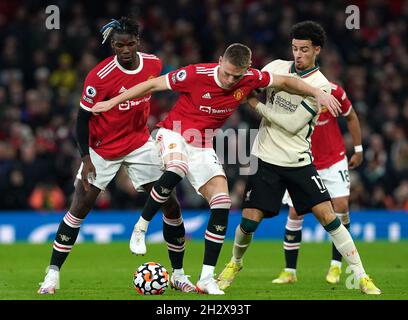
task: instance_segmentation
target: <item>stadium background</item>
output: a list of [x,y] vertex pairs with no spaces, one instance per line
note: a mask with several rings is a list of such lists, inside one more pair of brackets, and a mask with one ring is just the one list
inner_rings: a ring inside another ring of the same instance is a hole
[[[351,218],[355,225],[354,235],[359,239],[370,241],[381,238],[397,241],[408,236],[407,220],[408,200],[408,60],[407,40],[408,1],[292,1],[267,0],[263,1],[243,0],[219,1],[215,0],[141,1],[28,1],[16,0],[0,2],[0,242],[5,243],[32,239],[34,231],[48,229],[48,236],[43,235],[43,240],[52,240],[52,233],[70,203],[73,191],[73,180],[80,162],[73,132],[84,79],[88,71],[111,52],[108,44],[101,45],[100,27],[111,19],[132,13],[137,15],[141,27],[142,51],[158,55],[163,61],[163,73],[191,63],[216,61],[227,45],[233,42],[243,42],[253,49],[253,66],[259,68],[276,58],[291,59],[291,47],[288,35],[291,25],[299,21],[311,19],[320,22],[326,30],[329,39],[320,59],[322,70],[327,77],[342,84],[346,90],[360,119],[364,150],[364,162],[357,170],[351,171]],[[146,195],[135,191],[122,170],[106,192],[100,195],[95,209],[105,214],[88,217],[89,229],[105,226],[109,222],[120,222],[119,239],[127,239],[136,211],[144,204]],[[205,215],[207,205],[193,190],[185,180],[176,190],[188,220]],[[232,231],[239,220],[239,207],[246,180],[238,174],[240,165],[226,165],[234,211],[231,216]],[[171,107],[176,96],[169,92],[154,95],[149,122],[151,129]],[[257,128],[260,120],[258,116],[242,106],[228,121],[224,128],[242,129]],[[345,8],[350,4],[358,5],[361,15],[360,30],[348,30],[345,26]],[[285,216],[281,216],[263,226],[259,236],[281,238]],[[52,4],[60,8],[60,30],[47,30],[45,7]],[[314,234],[308,239],[319,241],[321,231],[313,219],[304,225]],[[348,155],[354,150],[350,135],[344,134]],[[204,224],[190,232],[190,236],[201,239]],[[98,241],[94,231],[83,237]],[[156,219],[153,231],[160,230],[160,221]],[[227,141],[224,148],[231,147],[234,141]],[[347,128],[340,118],[341,129]]]

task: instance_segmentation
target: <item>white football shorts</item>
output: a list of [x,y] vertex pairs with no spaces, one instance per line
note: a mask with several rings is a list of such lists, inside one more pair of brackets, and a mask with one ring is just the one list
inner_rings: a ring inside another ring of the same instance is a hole
[[156,138],[160,150],[160,154],[162,158],[171,153],[175,152],[184,154],[188,160],[189,172],[188,170],[187,178],[198,194],[200,194],[198,190],[213,177],[218,176],[222,176],[226,177],[224,170],[214,149],[212,148],[206,148],[196,147],[188,144],[181,134],[177,132],[163,128],[160,128],[157,133]]
[[[114,178],[121,166],[123,164],[132,183],[136,190],[143,191],[142,185],[158,180],[163,173],[161,169],[163,166],[159,151],[155,142],[150,136],[149,139],[143,146],[120,158],[113,160],[104,159],[91,148],[89,149],[92,162],[96,170],[96,178],[88,177],[89,183],[104,191],[109,183]],[[82,179],[81,175],[83,164],[82,162],[76,177],[76,178],[80,180]]]

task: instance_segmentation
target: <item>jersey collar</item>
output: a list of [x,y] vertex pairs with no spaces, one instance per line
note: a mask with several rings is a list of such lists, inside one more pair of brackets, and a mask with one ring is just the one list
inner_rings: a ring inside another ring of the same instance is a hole
[[220,81],[218,77],[218,70],[220,66],[218,64],[215,68],[214,66],[214,79],[216,83],[219,87],[223,89],[228,89],[224,87]]
[[139,66],[134,70],[130,70],[123,68],[117,60],[117,56],[115,54],[114,60],[117,67],[123,72],[127,74],[131,74],[133,75],[138,73],[142,70],[143,66],[143,58],[142,56],[138,51],[137,54],[139,58]]
[[306,70],[300,72],[296,72],[295,65],[295,63],[293,62],[290,69],[290,73],[295,73],[301,77],[301,78],[305,78],[311,75],[319,70],[320,68],[319,64],[316,61],[316,66],[313,67]]

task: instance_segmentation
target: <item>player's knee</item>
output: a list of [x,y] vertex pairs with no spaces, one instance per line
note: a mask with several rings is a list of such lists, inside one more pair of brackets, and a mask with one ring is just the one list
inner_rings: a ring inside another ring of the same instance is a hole
[[250,233],[254,233],[258,227],[260,223],[261,222],[245,218],[242,218],[240,225],[242,231],[248,234]]
[[183,178],[187,175],[189,168],[187,161],[183,160],[178,160],[174,159],[169,161],[168,161],[166,165],[166,171],[170,171],[178,175],[182,178]]
[[336,212],[336,215],[339,219],[343,225],[346,225],[350,223],[350,221],[349,212],[341,213]]
[[211,198],[209,202],[210,208],[211,209],[228,209],[228,211],[231,207],[231,200],[228,194],[226,193],[218,193]]
[[286,229],[294,231],[301,230],[302,228],[303,220],[303,216],[298,218],[301,218],[299,219],[292,219],[289,217],[287,218]]

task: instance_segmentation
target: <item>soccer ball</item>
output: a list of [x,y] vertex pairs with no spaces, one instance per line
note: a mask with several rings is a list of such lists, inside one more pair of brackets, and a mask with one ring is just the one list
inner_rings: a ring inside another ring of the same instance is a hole
[[169,275],[167,271],[163,266],[158,263],[154,262],[148,262],[143,264],[138,268],[134,274],[133,283],[136,290],[139,294],[144,295],[158,295],[163,294],[168,286],[169,280]]

